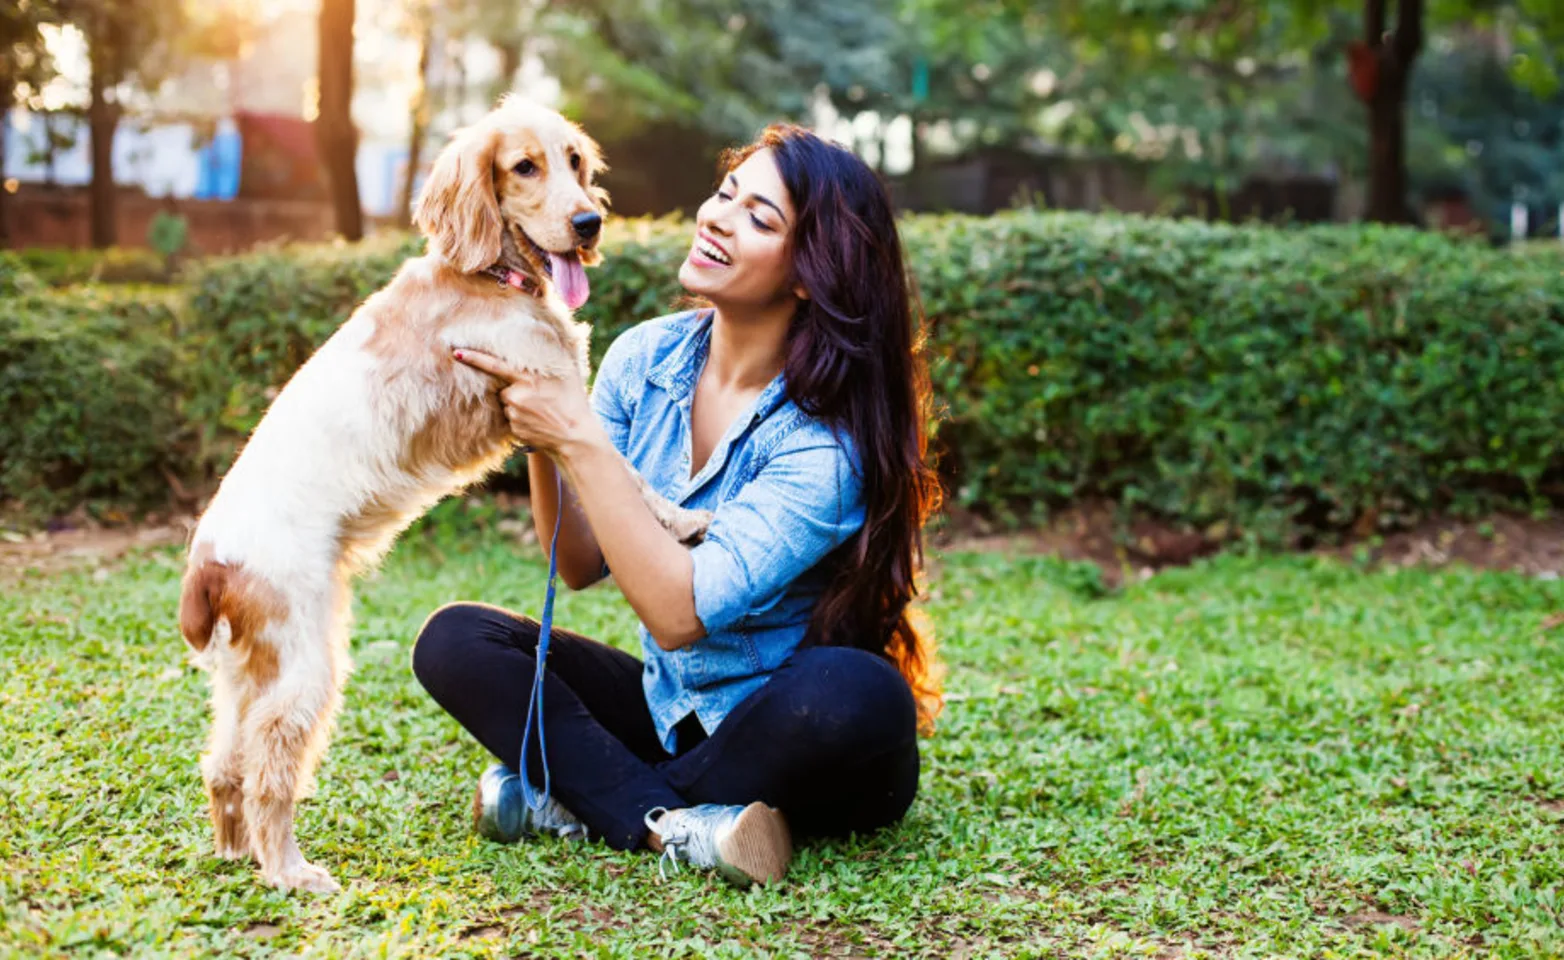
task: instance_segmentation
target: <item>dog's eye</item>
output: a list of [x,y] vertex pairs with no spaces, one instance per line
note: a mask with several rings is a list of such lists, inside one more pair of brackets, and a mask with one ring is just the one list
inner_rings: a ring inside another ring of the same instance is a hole
[[533,175],[537,170],[536,164],[532,160],[524,158],[514,166],[514,172],[524,177]]

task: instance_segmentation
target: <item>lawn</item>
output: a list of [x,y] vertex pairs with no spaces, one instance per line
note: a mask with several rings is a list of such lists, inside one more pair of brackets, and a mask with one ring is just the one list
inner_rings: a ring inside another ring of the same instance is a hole
[[[421,692],[409,671],[409,644],[425,613],[445,600],[473,597],[530,610],[542,598],[543,570],[536,547],[518,547],[487,512],[453,504],[417,529],[358,596],[354,678],[317,794],[301,808],[303,846],[346,885],[336,897],[285,895],[260,886],[252,869],[211,855],[196,759],[206,730],[204,677],[184,664],[174,621],[181,557],[174,549],[151,550],[115,567],[0,583],[0,955],[687,956],[1564,956],[1564,627],[1550,631],[1564,605],[1564,583],[1467,570],[1371,569],[1314,557],[1221,558],[1103,593],[1089,570],[1042,558],[940,555],[932,601],[954,693],[936,737],[925,742],[922,792],[904,824],[878,835],[803,848],[786,885],[741,893],[694,869],[660,881],[654,858],[550,840],[506,848],[475,840],[465,826],[472,782],[487,760]],[[633,618],[611,586],[562,597],[560,622],[603,639],[629,639]]]

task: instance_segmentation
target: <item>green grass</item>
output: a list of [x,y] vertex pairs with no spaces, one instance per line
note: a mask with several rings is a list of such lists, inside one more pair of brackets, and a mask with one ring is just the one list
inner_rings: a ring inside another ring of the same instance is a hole
[[[471,783],[487,760],[420,691],[409,671],[409,643],[426,612],[448,599],[477,598],[530,610],[541,599],[543,571],[535,548],[518,549],[496,531],[423,525],[359,593],[355,675],[316,796],[301,807],[303,846],[346,885],[337,897],[288,896],[262,887],[250,867],[211,855],[196,760],[206,730],[204,677],[185,665],[173,620],[181,559],[174,550],[147,554],[105,575],[86,572],[3,585],[0,632],[0,955],[47,955],[658,956],[1564,956],[1564,636],[1541,628],[1564,604],[1564,584],[1462,570],[1367,570],[1315,558],[1221,559],[1097,596],[1090,577],[1057,561],[966,555],[940,557],[934,604],[954,695],[937,736],[925,742],[922,792],[905,822],[881,835],[803,848],[786,885],[739,894],[697,870],[659,881],[654,857],[550,841],[503,848],[474,840],[465,827]],[[629,610],[611,587],[563,597],[559,618],[572,628],[622,642],[632,634]]]

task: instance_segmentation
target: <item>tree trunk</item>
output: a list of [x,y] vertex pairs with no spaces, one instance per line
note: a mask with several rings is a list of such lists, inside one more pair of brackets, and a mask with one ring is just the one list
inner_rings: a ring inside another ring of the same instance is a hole
[[421,151],[430,118],[428,82],[433,34],[433,13],[428,11],[420,24],[418,74],[410,105],[410,129],[408,145],[406,171],[399,200],[399,224],[404,227],[411,226],[415,184],[421,160]]
[[55,115],[51,112],[45,111],[40,114],[45,136],[44,157],[44,182],[47,187],[52,188],[58,186],[57,169],[57,156],[58,152],[55,139],[54,121]]
[[107,63],[108,55],[95,35],[89,37],[89,83],[90,99],[88,113],[91,164],[90,201],[90,243],[95,248],[112,247],[117,241],[116,189],[113,170],[113,142],[119,116],[119,109],[110,92]]
[[6,189],[4,163],[6,152],[6,140],[8,117],[13,100],[14,78],[7,76],[0,79],[0,250],[11,247],[11,236],[9,226],[9,193]]
[[318,59],[319,111],[315,124],[317,142],[333,206],[336,231],[345,239],[355,242],[363,237],[363,219],[355,168],[357,140],[351,114],[353,67],[355,0],[320,0]]
[[1375,96],[1368,105],[1370,136],[1366,218],[1371,221],[1386,223],[1404,223],[1410,220],[1406,199],[1407,190],[1405,150],[1405,103],[1406,87],[1403,79],[1386,76],[1382,77]]
[[1414,219],[1407,201],[1407,182],[1405,149],[1407,96],[1412,67],[1422,47],[1423,24],[1423,0],[1397,0],[1397,27],[1392,35],[1385,32],[1385,0],[1365,0],[1365,44],[1373,58],[1373,70],[1365,88],[1370,142],[1366,216],[1368,220],[1387,223],[1409,223]]
[[465,64],[465,37],[450,37],[447,42],[447,60],[450,64],[454,75],[452,83],[458,125],[463,125],[467,122],[468,106],[467,96],[468,88],[468,76]]
[[516,75],[521,65],[523,49],[522,41],[518,39],[507,39],[494,44],[501,57],[500,75],[496,82],[496,89],[491,99],[496,99],[500,96],[514,89]]

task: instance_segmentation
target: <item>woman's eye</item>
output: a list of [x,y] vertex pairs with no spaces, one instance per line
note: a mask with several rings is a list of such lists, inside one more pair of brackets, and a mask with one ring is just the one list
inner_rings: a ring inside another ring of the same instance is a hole
[[751,219],[756,228],[764,232],[772,232],[774,228],[756,216],[751,215]]
[[732,195],[720,190],[716,192],[717,198],[725,202],[732,199]]
[[529,159],[523,159],[515,165],[514,170],[519,176],[530,176],[536,172],[537,168],[535,163]]

